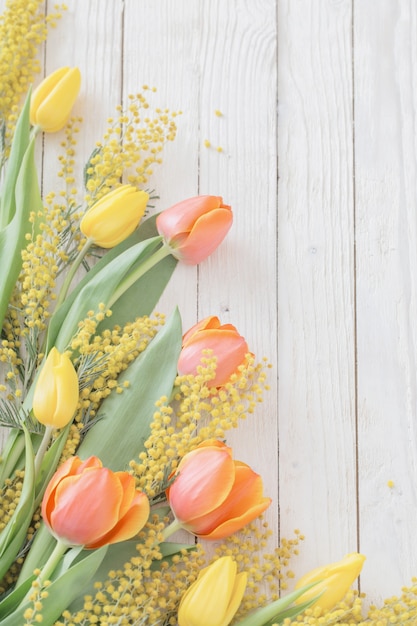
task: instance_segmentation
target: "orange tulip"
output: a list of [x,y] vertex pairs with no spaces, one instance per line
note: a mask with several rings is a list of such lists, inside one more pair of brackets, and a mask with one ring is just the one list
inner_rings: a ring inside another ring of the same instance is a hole
[[224,239],[232,224],[233,218],[231,207],[223,204],[221,196],[196,196],[185,200],[160,213],[156,221],[157,230],[164,239],[166,244],[171,249],[173,256],[188,264],[198,264],[212,253]]
[[183,457],[173,477],[174,481],[167,490],[167,498],[177,522],[185,529],[201,538],[213,540],[222,539],[238,531],[261,514],[271,504],[271,499],[263,496],[263,485],[261,477],[246,464],[232,459],[232,449],[221,442],[216,440],[207,440]]
[[42,503],[42,516],[51,533],[60,541],[69,545],[81,545],[88,549],[119,542],[131,538],[141,530],[147,521],[150,509],[149,502],[146,495],[136,489],[134,477],[126,472],[115,472],[103,467],[101,461],[93,455],[85,461],[75,456],[66,460],[53,476],[45,492]]
[[217,359],[215,377],[207,383],[209,387],[218,387],[227,383],[232,375],[238,371],[238,367],[245,362],[245,358],[249,351],[246,341],[238,332],[234,326],[230,324],[221,325],[218,317],[212,316],[204,319],[192,327],[183,337],[183,342],[178,364],[178,373],[183,374],[196,374],[203,355],[203,351],[209,349]]

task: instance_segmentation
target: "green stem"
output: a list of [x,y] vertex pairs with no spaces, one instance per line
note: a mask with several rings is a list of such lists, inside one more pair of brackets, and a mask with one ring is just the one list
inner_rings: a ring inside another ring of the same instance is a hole
[[41,588],[47,579],[48,580],[56,568],[61,558],[66,551],[70,547],[65,543],[58,540],[52,553],[43,567],[37,579]]
[[60,306],[65,299],[69,288],[75,274],[83,260],[87,252],[91,246],[93,242],[92,238],[88,238],[77,256],[72,264],[68,273],[66,276],[60,291],[58,298],[56,302],[56,310]]
[[49,426],[46,426],[43,437],[35,457],[35,479],[37,478],[39,473],[43,458],[47,449],[52,436],[53,431],[53,427]]
[[122,281],[114,293],[108,304],[109,309],[137,280],[138,280],[153,267],[163,259],[171,254],[171,250],[164,244],[155,251],[156,252],[142,262],[136,270],[131,273],[124,281]]
[[182,527],[179,521],[175,519],[163,530],[162,534],[163,536],[163,542],[173,534],[182,528]]
[[42,131],[41,127],[39,125],[35,125],[32,127],[31,134],[32,132],[32,137],[36,137],[38,134],[38,133]]

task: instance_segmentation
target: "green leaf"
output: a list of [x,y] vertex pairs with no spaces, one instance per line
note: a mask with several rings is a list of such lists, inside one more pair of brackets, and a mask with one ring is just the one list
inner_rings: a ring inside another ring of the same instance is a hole
[[32,582],[37,576],[33,575],[24,581],[20,584],[3,599],[1,600],[0,605],[0,619],[8,615],[17,608],[31,588]]
[[117,379],[121,387],[126,380],[131,384],[120,394],[111,394],[103,401],[97,414],[98,420],[87,433],[77,452],[83,460],[92,455],[98,456],[105,466],[113,470],[123,470],[128,467],[130,460],[135,459],[143,449],[143,444],[149,434],[149,425],[153,418],[156,401],[163,396],[170,396],[177,372],[177,364],[181,346],[182,336],[180,315],[176,310],[146,348]]
[[[42,600],[42,626],[52,626],[62,613],[77,597],[81,595],[102,561],[107,551],[107,545],[96,550],[83,552],[80,560],[77,548],[73,554],[68,553],[64,556],[62,564],[52,578],[52,582],[48,587],[48,596]],[[15,626],[25,623],[24,614],[27,609],[33,606],[31,602],[24,602],[1,621],[2,626]]]
[[262,626],[272,626],[275,624],[279,624],[283,623],[285,619],[292,619],[302,614],[315,603],[321,594],[318,594],[317,596],[310,600],[296,605],[292,607],[285,610],[281,610],[277,616],[269,621]]
[[[242,619],[236,622],[234,626],[267,626],[271,624],[278,623],[284,619],[282,615],[284,611],[309,589],[318,583],[314,582],[299,589],[271,603],[252,612]],[[321,594],[319,594],[311,600],[298,607],[291,607],[295,611],[294,616],[302,613],[307,608],[313,604],[319,598]]]
[[30,436],[26,428],[24,428],[25,446],[26,451],[25,458],[25,474],[21,493],[18,504],[10,520],[0,534],[0,580],[4,576],[7,571],[25,542],[26,533],[32,518],[34,505],[34,486],[35,480],[34,459],[34,455]]
[[15,196],[15,187],[20,168],[24,155],[29,144],[30,134],[30,123],[29,118],[31,91],[27,96],[23,107],[18,119],[15,130],[9,158],[8,161],[0,199],[0,232],[9,224],[13,217],[16,209]]
[[6,441],[1,454],[0,469],[0,488],[4,486],[4,481],[12,476],[25,448],[24,439],[24,435],[22,431],[18,429],[11,429],[8,434]]
[[[160,261],[131,286],[116,303],[112,305],[112,316],[104,320],[100,325],[100,331],[108,328],[112,328],[115,324],[122,326],[132,320],[132,311],[136,317],[150,315],[154,309],[171,277],[178,262],[173,256],[169,255]],[[137,239],[142,240],[153,237],[158,236],[158,234],[155,224],[157,216],[152,216],[145,221],[133,235],[119,245],[129,247]],[[108,256],[106,255],[103,260]]]
[[[154,251],[159,247],[161,238],[157,237],[137,244],[127,249],[108,263],[98,271],[87,274],[86,280],[80,283],[52,316],[49,326],[47,344],[48,351],[54,344],[60,352],[64,351],[77,330],[79,322],[87,317],[88,311],[92,310],[98,312],[99,303],[103,303],[107,306],[113,294],[122,282]],[[135,311],[130,312],[136,318]]]
[[32,224],[28,221],[32,212],[38,213],[42,206],[34,158],[35,136],[30,141],[23,158],[15,184],[15,210],[12,219],[0,232],[0,328],[2,325],[7,309],[10,297],[21,269],[22,263],[21,252],[25,245],[25,235],[32,231]]
[[[155,215],[142,223],[138,229],[129,237],[114,248],[110,250],[97,262],[74,288],[61,306],[52,316],[48,332],[48,350],[53,346],[63,321],[81,292],[88,295],[88,285],[94,283],[99,272],[105,283],[107,269],[110,263],[112,268],[117,269],[117,264],[113,264],[114,260],[131,248],[139,243],[144,242],[144,247],[136,262],[130,267],[129,271],[133,271],[153,254],[160,242],[155,224],[156,217]],[[151,314],[166,286],[175,268],[177,261],[170,255],[160,261],[143,276],[134,283],[112,306],[113,315],[100,324],[100,330],[133,321],[137,317]],[[120,283],[124,276],[120,275],[119,279]],[[154,242],[148,246],[146,242]],[[95,308],[92,303],[91,309]]]

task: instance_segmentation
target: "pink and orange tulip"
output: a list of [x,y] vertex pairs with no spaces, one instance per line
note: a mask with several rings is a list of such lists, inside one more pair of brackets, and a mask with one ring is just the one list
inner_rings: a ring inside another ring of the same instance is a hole
[[134,477],[125,472],[115,472],[103,467],[101,462],[97,457],[93,456],[84,461],[75,456],[65,461],[53,476],[45,492],[42,503],[42,516],[51,533],[60,541],[70,546],[81,545],[88,549],[97,548],[104,545],[120,542],[133,537],[140,531],[148,520],[150,508],[147,496],[136,489]]
[[183,342],[178,364],[178,374],[196,374],[202,358],[204,350],[210,350],[217,359],[215,377],[206,384],[211,387],[220,387],[227,383],[232,375],[238,371],[239,366],[245,362],[245,358],[249,351],[246,341],[238,332],[234,326],[230,324],[221,325],[219,320],[215,315],[202,320],[191,328],[183,337]]
[[156,222],[157,230],[164,239],[166,244],[171,250],[172,255],[187,264],[195,265],[207,258],[219,245],[224,239],[232,224],[233,218],[231,207],[224,204],[221,197],[205,195],[193,197],[176,204],[158,215]]
[[216,440],[207,440],[185,455],[180,462],[167,493],[168,500],[177,522],[186,530],[204,539],[215,540],[224,538],[239,530],[256,518],[270,505],[271,499],[263,496],[263,485],[261,477],[246,464],[233,460],[231,448]]

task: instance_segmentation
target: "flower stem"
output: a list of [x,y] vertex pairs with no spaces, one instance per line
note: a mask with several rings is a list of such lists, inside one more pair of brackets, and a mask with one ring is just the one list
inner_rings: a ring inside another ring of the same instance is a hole
[[88,238],[72,264],[66,276],[58,296],[56,303],[56,309],[60,306],[65,299],[72,281],[76,272],[83,260],[87,252],[91,246],[93,242],[92,238]]
[[48,581],[49,578],[56,568],[61,558],[66,551],[70,547],[65,543],[58,540],[56,544],[53,551],[49,557],[37,579],[38,582],[41,588],[47,579]]
[[39,473],[43,458],[47,449],[52,436],[53,431],[53,427],[49,426],[46,426],[42,440],[36,454],[35,461],[35,477],[37,477]]
[[168,538],[173,534],[182,528],[181,524],[179,523],[177,519],[174,519],[162,532],[164,542],[167,538]]
[[109,309],[137,280],[138,280],[147,272],[159,262],[163,259],[171,254],[171,250],[164,244],[159,248],[148,258],[144,260],[144,262],[139,265],[137,269],[130,274],[125,280],[121,282],[117,289],[114,291],[113,295],[108,304]]

